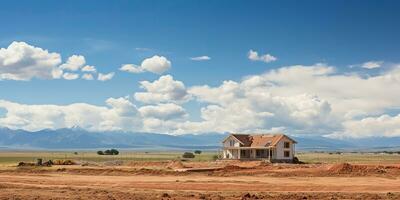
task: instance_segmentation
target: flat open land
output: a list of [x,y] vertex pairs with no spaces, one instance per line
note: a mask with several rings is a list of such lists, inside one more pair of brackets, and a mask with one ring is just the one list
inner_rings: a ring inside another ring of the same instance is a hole
[[[0,168],[0,199],[144,199],[400,199],[400,155],[366,154],[344,154],[340,155],[326,154],[300,154],[298,155],[313,161],[306,164],[272,164],[256,161],[241,162],[237,161],[211,161],[212,153],[205,153],[201,159],[186,161],[177,161],[175,153],[171,153],[175,159],[152,159],[148,160],[131,158],[112,160],[108,158],[104,160],[95,162],[89,157],[88,162],[81,159],[74,165],[54,165],[50,167],[26,166],[19,167],[0,156],[3,163]],[[12,155],[18,157],[11,152],[7,152],[8,158]],[[353,162],[349,159],[353,157],[357,159]],[[149,156],[155,158],[154,154]]]

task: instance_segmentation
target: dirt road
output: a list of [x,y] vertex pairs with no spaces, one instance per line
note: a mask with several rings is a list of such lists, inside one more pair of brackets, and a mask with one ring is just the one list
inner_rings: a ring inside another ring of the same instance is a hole
[[106,176],[63,174],[17,174],[0,174],[0,199],[80,199],[194,199],[254,199],[259,198],[282,199],[329,199],[333,198],[346,199],[360,198],[365,199],[393,199],[400,198],[400,181],[398,177],[282,177],[252,176],[217,177],[204,175],[176,176],[163,175],[163,176],[144,175],[122,176]]

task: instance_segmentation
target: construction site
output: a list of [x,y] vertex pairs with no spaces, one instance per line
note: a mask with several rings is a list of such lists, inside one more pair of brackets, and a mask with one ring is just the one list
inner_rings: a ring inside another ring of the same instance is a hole
[[210,161],[186,161],[176,160],[154,161],[129,161],[81,162],[70,160],[56,160],[48,161],[38,160],[36,164],[23,162],[16,165],[2,166],[0,170],[0,199],[142,199],[400,199],[400,164],[342,163],[282,164],[284,163],[270,163],[262,161],[228,161],[224,160]]

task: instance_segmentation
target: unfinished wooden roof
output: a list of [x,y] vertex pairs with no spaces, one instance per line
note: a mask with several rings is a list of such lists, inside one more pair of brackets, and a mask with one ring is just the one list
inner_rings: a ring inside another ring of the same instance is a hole
[[285,137],[295,143],[297,143],[296,141],[287,136],[283,134],[232,134],[229,136],[232,136],[239,140],[243,147],[257,147],[274,146],[283,138]]

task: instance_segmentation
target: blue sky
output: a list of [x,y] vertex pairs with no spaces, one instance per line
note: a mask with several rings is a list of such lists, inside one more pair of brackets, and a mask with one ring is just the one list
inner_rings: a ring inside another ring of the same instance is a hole
[[[27,81],[5,80],[0,81],[0,99],[20,104],[35,105],[67,105],[75,103],[85,103],[100,106],[106,106],[105,100],[111,97],[116,98],[130,96],[141,91],[139,81],[153,81],[168,73],[175,80],[181,81],[187,88],[205,85],[212,87],[218,87],[228,80],[239,82],[250,75],[259,75],[272,70],[294,65],[313,66],[317,63],[323,63],[327,66],[333,66],[336,75],[357,74],[357,77],[369,78],[389,73],[399,63],[400,41],[400,2],[394,1],[204,1],[87,1],[3,1],[0,10],[0,16],[3,20],[0,31],[0,48],[6,48],[14,41],[18,41],[53,52],[60,54],[63,64],[72,54],[85,56],[86,64],[95,66],[98,72],[105,73],[115,72],[115,76],[109,81],[95,81],[33,78]],[[138,65],[145,59],[156,55],[163,56],[171,62],[171,69],[161,74],[148,72],[142,73],[129,73],[119,70],[122,64],[133,64]],[[201,108],[215,103],[203,99],[192,93],[194,99],[179,105],[187,111],[188,119],[201,120]],[[377,117],[387,114],[391,117],[397,116],[396,108],[398,102],[392,102],[375,109],[358,109],[367,113],[362,117]],[[278,59],[272,62],[253,61],[248,58],[249,50],[254,50],[261,55],[270,54]],[[336,110],[334,99],[304,87],[303,93],[315,95],[329,103]],[[268,130],[278,127],[285,127],[289,130],[298,129],[286,127],[284,119],[273,125],[255,127]],[[367,69],[360,66],[368,62],[381,62],[379,68]],[[201,61],[194,61],[189,58],[198,56],[209,56],[211,60]],[[343,120],[333,120],[340,124],[333,132],[344,129]],[[321,134],[331,134],[332,128],[324,127]],[[137,107],[148,104],[143,102],[136,102]],[[373,102],[366,100],[367,104]]]

